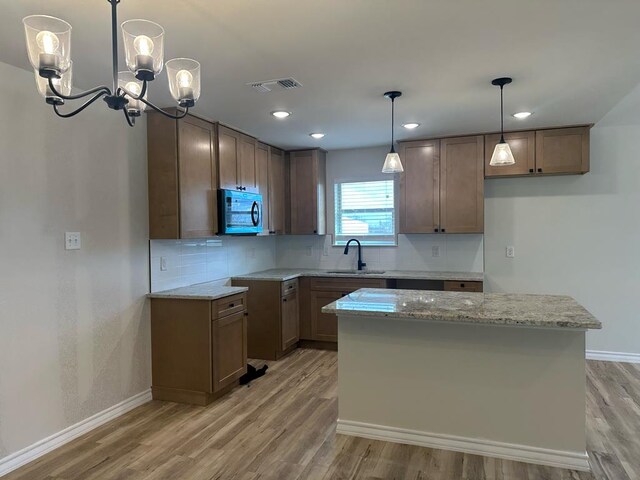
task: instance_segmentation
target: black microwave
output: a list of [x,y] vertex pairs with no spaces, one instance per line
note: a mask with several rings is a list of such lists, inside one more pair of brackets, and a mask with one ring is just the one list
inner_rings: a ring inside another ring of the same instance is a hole
[[246,235],[255,235],[261,232],[263,225],[262,216],[263,212],[262,195],[254,193],[222,189],[218,191],[219,227],[219,234]]

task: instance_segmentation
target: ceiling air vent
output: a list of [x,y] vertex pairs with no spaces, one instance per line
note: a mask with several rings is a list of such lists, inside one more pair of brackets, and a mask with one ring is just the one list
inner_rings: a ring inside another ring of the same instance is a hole
[[299,82],[292,78],[284,78],[286,79],[281,79],[277,80],[278,85],[285,89],[291,89],[298,88],[302,86]]
[[252,87],[256,91],[262,93],[266,93],[270,92],[275,85],[277,85],[286,90],[294,89],[302,87],[302,84],[293,78],[280,78],[282,79],[277,79],[265,81],[247,83],[247,85]]

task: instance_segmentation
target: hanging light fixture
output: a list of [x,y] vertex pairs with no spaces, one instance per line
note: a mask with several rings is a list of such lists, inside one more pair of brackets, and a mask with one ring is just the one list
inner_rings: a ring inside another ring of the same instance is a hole
[[[134,126],[135,118],[141,115],[147,106],[173,119],[183,118],[200,97],[200,64],[194,60],[182,58],[166,61],[170,93],[182,111],[176,115],[169,114],[146,99],[148,82],[152,81],[162,72],[164,65],[164,29],[156,23],[144,20],[129,20],[121,24],[125,53],[125,60],[129,71],[118,72],[117,7],[121,0],[106,0],[111,4],[112,48],[112,87],[99,86],[72,96],[72,63],[70,55],[72,25],[60,19],[44,15],[34,15],[23,18],[29,60],[35,71],[38,90],[58,116],[65,118],[75,116],[101,97],[110,109],[122,110],[128,124]],[[65,100],[75,100],[91,97],[73,111],[66,113],[61,112],[58,107],[65,104]]]
[[394,143],[394,102],[396,98],[401,96],[403,92],[397,91],[391,91],[384,93],[384,96],[390,99],[392,104],[391,115],[391,146],[390,151],[387,155],[383,164],[382,173],[396,173],[403,172],[402,164],[399,155],[395,152]]
[[511,151],[510,147],[504,138],[504,119],[503,96],[503,90],[504,86],[512,82],[512,78],[507,77],[503,77],[492,80],[492,85],[500,87],[501,113],[501,137],[499,142],[495,147],[493,154],[490,161],[490,166],[506,166],[515,164],[515,160]]

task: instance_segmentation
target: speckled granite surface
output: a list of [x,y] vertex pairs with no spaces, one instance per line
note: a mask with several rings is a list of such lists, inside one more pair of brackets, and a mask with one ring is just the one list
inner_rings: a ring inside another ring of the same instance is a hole
[[304,269],[273,269],[269,270],[231,277],[232,279],[245,280],[284,281],[304,276],[309,277],[364,278],[407,279],[465,281],[483,281],[483,272],[442,272],[420,271],[406,271],[390,270],[364,274],[360,273],[352,273],[344,271],[340,273],[330,270]]
[[599,329],[603,327],[598,320],[572,298],[568,296],[490,293],[445,292],[431,291],[379,289],[361,289],[322,308],[322,312],[356,316],[367,316],[427,320],[479,324],[561,328],[574,329]]
[[161,298],[184,299],[209,300],[214,300],[247,291],[248,287],[237,287],[221,286],[213,282],[207,282],[179,288],[147,294],[148,298]]

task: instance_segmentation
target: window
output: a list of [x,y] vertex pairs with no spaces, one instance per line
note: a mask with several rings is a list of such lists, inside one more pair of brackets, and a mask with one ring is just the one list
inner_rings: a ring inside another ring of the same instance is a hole
[[356,237],[365,245],[396,245],[395,226],[394,191],[394,180],[384,180],[380,181],[368,181],[335,183],[335,245],[343,244],[350,238]]

